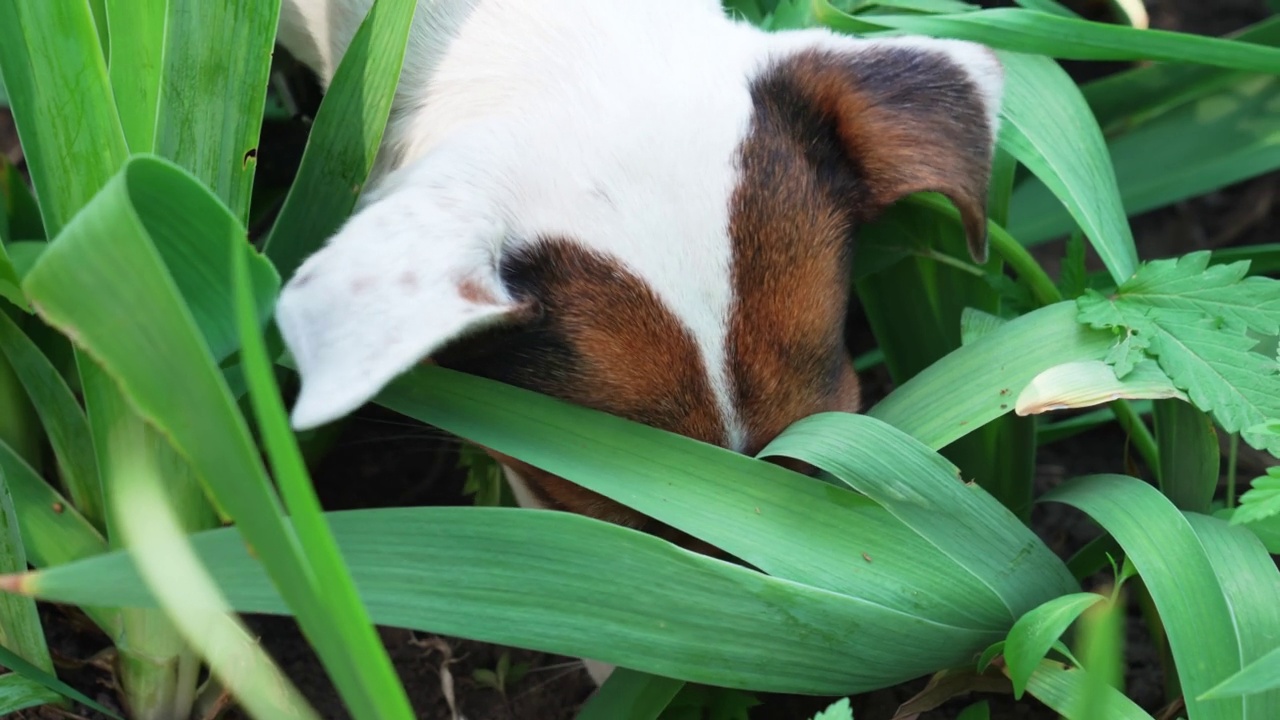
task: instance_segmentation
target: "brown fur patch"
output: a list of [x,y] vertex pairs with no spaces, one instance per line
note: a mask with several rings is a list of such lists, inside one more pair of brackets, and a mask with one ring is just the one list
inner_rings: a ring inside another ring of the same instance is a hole
[[[564,400],[714,444],[723,444],[725,432],[701,358],[693,339],[646,285],[615,261],[567,241],[549,239],[506,259],[503,268],[504,281],[516,297],[539,308],[539,318],[512,330],[496,330],[457,344],[436,357],[440,364],[550,395]],[[526,478],[534,493],[547,505],[638,528],[649,520],[619,504],[558,477],[508,458],[504,461]]]
[[966,73],[945,55],[906,48],[883,48],[849,56],[817,50],[796,54],[773,70],[772,86],[789,85],[784,94],[802,98],[810,113],[828,123],[849,159],[858,164],[872,208],[884,208],[907,194],[935,190],[948,196],[960,211],[973,255],[985,258],[987,189],[991,162],[992,144],[986,109],[978,89]]

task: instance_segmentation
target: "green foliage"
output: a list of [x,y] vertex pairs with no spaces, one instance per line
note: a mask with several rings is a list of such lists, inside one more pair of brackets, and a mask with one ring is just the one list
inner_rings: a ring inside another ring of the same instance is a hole
[[1266,419],[1280,416],[1280,360],[1253,351],[1260,343],[1254,332],[1266,337],[1280,334],[1280,280],[1246,276],[1248,263],[1209,266],[1210,253],[1198,252],[1179,259],[1156,261],[1146,265],[1109,297],[1093,290],[1079,300],[1080,320],[1096,328],[1113,330],[1119,339],[1106,358],[1122,379],[1144,358],[1154,358],[1178,387],[1186,391],[1196,406],[1212,415],[1227,432],[1240,432],[1252,446],[1280,455],[1280,437],[1252,430]]
[[759,700],[749,693],[736,690],[699,685],[686,685],[671,702],[658,720],[750,720],[750,710],[760,704]]
[[494,669],[479,668],[473,671],[472,677],[480,685],[491,688],[506,696],[507,688],[512,684],[520,682],[528,673],[530,666],[526,663],[520,663],[512,664],[509,651],[504,650],[500,654]]
[[[1001,52],[1007,86],[990,200],[990,262],[969,262],[954,207],[935,194],[911,197],[862,231],[853,274],[876,340],[859,367],[884,363],[897,387],[865,416],[827,415],[802,420],[773,441],[761,457],[800,459],[822,470],[820,478],[442,368],[421,368],[394,382],[377,402],[570,480],[733,554],[745,567],[690,553],[650,535],[576,516],[513,509],[500,466],[469,444],[459,458],[477,506],[323,513],[284,417],[271,344],[261,337],[281,281],[348,216],[373,165],[400,71],[415,0],[379,0],[357,33],[318,112],[297,177],[259,255],[246,247],[246,218],[270,215],[251,202],[279,2],[167,0],[0,1],[0,68],[36,194],[15,167],[0,160],[0,501],[0,588],[78,604],[114,641],[131,719],[189,716],[200,659],[260,718],[316,715],[228,611],[295,613],[355,718],[411,717],[404,690],[372,628],[374,622],[617,662],[621,665],[578,714],[582,720],[745,720],[759,691],[852,694],[935,673],[964,693],[1000,677],[1070,719],[1151,718],[1118,690],[1123,643],[1119,590],[1083,592],[1079,583],[1123,552],[1118,584],[1135,572],[1151,600],[1143,605],[1191,720],[1280,718],[1280,576],[1268,551],[1280,553],[1280,475],[1275,467],[1212,518],[1219,466],[1216,427],[1275,454],[1280,448],[1280,288],[1277,246],[1230,248],[1142,264],[1127,217],[1279,168],[1277,113],[1280,22],[1272,19],[1225,40],[1084,21],[1056,0],[1020,0],[1019,7],[988,10],[957,0],[726,0],[726,8],[771,31],[820,25],[869,37],[914,33],[982,41]],[[1013,414],[1025,389],[1086,366],[1081,394],[1098,402],[1140,385],[1191,398],[1111,406],[1156,483],[1111,474],[1067,481],[1044,498],[1086,511],[1106,532],[1065,565],[1028,526],[1036,448],[1109,420],[1105,412],[1044,424]],[[31,598],[12,594],[0,601],[0,680],[0,713],[82,695],[53,678]],[[1079,88],[1053,59],[1158,61]],[[527,670],[504,653],[474,679],[504,694]],[[1069,234],[1056,284],[1024,246]],[[813,720],[853,720],[848,699]],[[964,709],[963,720],[990,717],[986,702]],[[1086,273],[1087,242],[1107,272]],[[212,530],[216,511],[236,527]]]
[[1232,524],[1240,524],[1260,521],[1280,514],[1280,466],[1269,468],[1267,474],[1252,480],[1251,489],[1243,494],[1240,499],[1241,504],[1232,517]]
[[838,701],[828,708],[814,716],[813,720],[854,720],[854,718],[849,699],[846,698]]

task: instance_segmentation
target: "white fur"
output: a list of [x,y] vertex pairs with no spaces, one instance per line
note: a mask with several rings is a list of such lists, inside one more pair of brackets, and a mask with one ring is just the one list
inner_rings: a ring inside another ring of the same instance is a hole
[[[728,232],[730,196],[740,179],[735,155],[751,123],[750,81],[768,61],[817,46],[852,54],[887,43],[946,54],[967,71],[987,99],[994,134],[1002,76],[993,55],[973,44],[912,38],[860,41],[817,30],[767,35],[724,18],[718,0],[420,0],[386,137],[360,210],[326,247],[307,261],[281,295],[276,317],[304,380],[292,422],[303,429],[339,418],[372,397],[390,380],[459,335],[502,321],[517,309],[497,275],[503,253],[547,236],[572,240],[610,258],[646,282],[696,341],[727,428],[724,446],[741,450],[746,436],[732,398],[727,332],[734,301],[731,283],[732,246]],[[326,86],[372,0],[283,0],[279,40],[296,56],[316,70]],[[503,468],[522,507],[541,506],[516,472]],[[464,278],[486,289],[495,302],[468,301],[458,290]],[[599,683],[613,666],[587,659],[584,664]]]
[[[999,66],[989,52],[967,43],[918,39],[860,41],[817,30],[769,35],[728,20],[714,0],[420,0],[392,118],[370,192],[356,216],[298,274],[313,276],[307,284],[289,283],[282,295],[277,317],[298,362],[304,386],[292,419],[299,429],[334,420],[371,398],[381,386],[459,334],[502,319],[513,309],[497,275],[497,260],[504,252],[548,236],[573,240],[617,262],[647,283],[696,341],[727,428],[724,446],[741,450],[746,435],[733,402],[726,335],[734,302],[731,284],[732,245],[728,233],[730,195],[740,179],[735,154],[749,128],[752,110],[749,82],[769,60],[808,47],[826,47],[852,53],[888,42],[947,54],[968,71],[988,98],[999,97]],[[280,40],[328,80],[371,0],[284,0]],[[457,278],[481,278],[503,302],[477,307],[457,295]],[[394,280],[406,269],[419,270],[424,283],[412,294]],[[380,278],[375,290],[356,296],[350,288],[368,274]]]

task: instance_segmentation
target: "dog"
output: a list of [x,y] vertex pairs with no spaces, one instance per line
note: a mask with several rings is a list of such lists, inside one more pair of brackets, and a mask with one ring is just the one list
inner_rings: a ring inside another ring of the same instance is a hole
[[[277,321],[303,382],[291,416],[295,428],[307,429],[335,420],[369,401],[388,381],[425,360],[555,397],[743,453],[754,454],[791,423],[816,412],[859,410],[859,384],[843,341],[855,230],[894,202],[916,191],[940,191],[957,207],[974,257],[985,257],[987,192],[1003,82],[1002,66],[991,50],[966,42],[923,38],[855,39],[816,29],[768,33],[729,18],[715,0],[419,0],[384,140],[356,214],[287,283],[278,300]],[[283,0],[278,41],[326,86],[373,0]],[[510,457],[498,456],[520,505],[568,511],[651,531],[656,523],[620,504]]]

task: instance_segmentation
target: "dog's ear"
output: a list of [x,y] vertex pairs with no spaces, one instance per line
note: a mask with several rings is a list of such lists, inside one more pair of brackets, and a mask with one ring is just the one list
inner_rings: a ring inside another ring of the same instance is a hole
[[528,308],[508,295],[498,273],[504,229],[497,213],[464,183],[408,180],[369,199],[325,247],[301,265],[280,296],[276,312],[277,323],[297,365],[303,385],[291,417],[298,430],[314,427],[347,414],[372,398],[384,385],[452,340],[483,327],[508,321]]
[[761,82],[774,84],[776,92],[806,106],[804,110],[818,115],[830,129],[867,188],[869,208],[874,213],[910,193],[936,190],[949,198],[960,211],[971,255],[984,262],[987,252],[987,195],[1003,85],[1003,70],[994,53],[980,45],[958,41],[915,38],[860,40],[827,37],[820,42],[796,45],[783,39],[791,47]]

